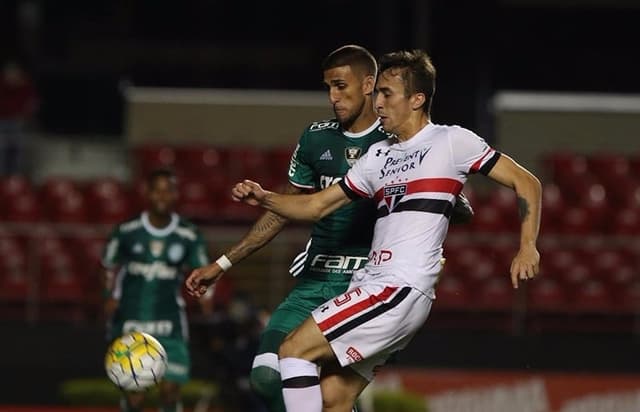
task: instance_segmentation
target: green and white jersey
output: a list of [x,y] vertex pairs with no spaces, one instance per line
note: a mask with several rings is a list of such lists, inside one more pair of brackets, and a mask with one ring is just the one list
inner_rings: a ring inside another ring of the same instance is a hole
[[137,218],[121,224],[114,229],[106,246],[103,257],[103,264],[106,268],[115,269],[119,267],[112,296],[120,301],[113,320],[113,333],[125,333],[132,330],[147,332],[157,337],[187,338],[187,327],[184,309],[185,303],[181,295],[183,277],[188,269],[203,266],[209,263],[207,248],[201,234],[193,224],[174,214],[166,227],[159,229],[152,226],[146,212]]
[[[371,200],[359,200],[337,210],[314,224],[306,250],[296,257],[291,265],[290,272],[295,276],[302,274],[316,277],[331,274],[340,274],[349,275],[355,270],[364,266],[370,248],[375,220],[375,209]],[[335,119],[313,123],[305,129],[292,156],[289,171],[289,182],[299,188],[320,190],[340,181],[357,159],[365,153],[371,145],[389,137],[377,121],[365,131],[356,134],[345,131]]]

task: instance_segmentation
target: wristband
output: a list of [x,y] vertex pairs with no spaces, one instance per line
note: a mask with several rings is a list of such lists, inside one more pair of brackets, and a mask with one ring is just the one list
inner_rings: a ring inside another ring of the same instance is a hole
[[223,255],[218,258],[215,263],[219,265],[223,271],[227,271],[232,267],[232,263],[228,258],[227,256],[223,254]]

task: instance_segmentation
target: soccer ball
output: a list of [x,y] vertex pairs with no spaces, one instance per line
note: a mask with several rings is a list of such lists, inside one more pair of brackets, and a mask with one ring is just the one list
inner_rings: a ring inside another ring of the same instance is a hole
[[131,391],[141,391],[156,384],[162,379],[167,367],[167,356],[164,348],[157,339],[148,334],[140,332],[131,332],[116,339],[111,343],[105,356],[105,366],[106,372],[111,381],[122,390]]

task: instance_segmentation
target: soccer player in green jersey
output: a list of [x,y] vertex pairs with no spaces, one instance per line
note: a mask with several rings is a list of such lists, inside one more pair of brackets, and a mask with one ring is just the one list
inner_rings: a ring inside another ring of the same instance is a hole
[[[314,308],[347,289],[352,272],[364,266],[371,244],[376,212],[372,202],[362,201],[352,203],[315,223],[305,250],[294,259],[289,271],[298,279],[295,287],[273,313],[263,333],[250,378],[253,389],[265,402],[270,412],[285,412],[278,362],[278,349],[284,338],[308,316]],[[376,60],[369,51],[359,45],[345,45],[331,52],[322,63],[323,79],[336,118],[311,123],[303,132],[291,159],[286,193],[294,194],[323,189],[340,181],[352,165],[373,144],[390,136],[383,130],[373,109],[372,98],[377,68]],[[257,221],[246,235],[215,262],[208,266],[194,270],[187,280],[187,289],[195,296],[199,296],[228,269],[265,245],[281,231],[287,222],[285,218],[267,211]],[[330,385],[334,388],[322,393],[335,393],[341,384],[339,375],[333,374],[330,367],[324,367],[322,385]],[[460,199],[456,212],[458,220],[468,220],[473,213],[466,199]],[[333,400],[325,398],[325,404],[330,405]]]
[[[197,227],[174,212],[178,196],[175,176],[168,170],[158,170],[151,173],[147,181],[148,208],[136,218],[116,226],[112,233],[104,251],[103,259],[105,282],[105,312],[110,317],[109,336],[110,340],[131,331],[147,332],[157,338],[167,351],[168,368],[159,389],[162,412],[175,412],[183,410],[180,403],[180,385],[189,381],[190,361],[188,342],[188,327],[185,312],[185,305],[181,296],[182,278],[186,270],[207,265],[209,261],[206,245]],[[142,411],[144,392],[130,392],[123,398],[121,410],[127,412]]]

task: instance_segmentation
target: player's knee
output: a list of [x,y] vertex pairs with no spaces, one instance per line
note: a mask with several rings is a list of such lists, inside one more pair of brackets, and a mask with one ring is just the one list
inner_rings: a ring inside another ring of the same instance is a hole
[[278,355],[280,359],[291,357],[300,357],[299,349],[298,345],[295,344],[294,339],[290,334],[280,345],[278,352]]
[[250,375],[250,383],[253,391],[259,396],[264,399],[270,399],[279,397],[281,394],[282,386],[280,373],[272,368],[265,366],[257,366],[252,369]]

